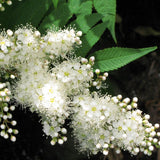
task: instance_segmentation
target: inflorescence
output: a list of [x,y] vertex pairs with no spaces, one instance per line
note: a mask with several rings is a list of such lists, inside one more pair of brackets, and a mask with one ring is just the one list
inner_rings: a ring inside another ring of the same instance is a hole
[[[34,111],[40,115],[44,133],[52,138],[50,144],[55,145],[56,143],[63,144],[67,139],[67,128],[64,127],[65,121],[68,117],[71,121],[70,126],[73,130],[73,135],[76,140],[76,144],[81,152],[87,152],[90,154],[97,154],[100,150],[104,155],[108,155],[109,151],[114,148],[117,154],[120,153],[121,149],[128,151],[132,154],[137,155],[140,151],[147,155],[151,155],[154,148],[160,147],[160,142],[159,140],[160,132],[155,131],[159,128],[159,124],[152,125],[149,121],[150,116],[141,112],[137,107],[138,98],[134,97],[131,101],[128,97],[123,99],[121,95],[113,96],[107,94],[103,95],[99,92],[97,90],[101,89],[102,83],[108,78],[108,73],[101,73],[99,69],[93,70],[93,67],[95,59],[93,56],[88,59],[74,56],[74,48],[82,45],[80,38],[82,34],[81,30],[77,32],[72,28],[57,31],[49,30],[46,35],[41,36],[40,32],[30,26],[18,28],[14,33],[12,30],[2,31],[0,35],[0,66],[9,70],[12,68],[16,69],[17,80],[12,87],[12,96],[17,102],[21,103],[24,108],[29,106],[30,110]],[[0,85],[1,121],[1,136],[7,139],[10,134],[12,142],[16,140],[13,134],[18,134],[17,130],[8,127],[8,122],[13,126],[17,123],[14,121],[9,121],[12,117],[8,110],[14,110],[14,106],[8,107],[9,97],[11,93],[2,82]],[[94,89],[97,91],[90,91]]]
[[13,114],[9,113],[15,110],[15,106],[14,105],[10,105],[8,104],[10,101],[11,91],[7,88],[7,84],[5,83],[0,83],[0,128],[1,130],[0,135],[6,139],[8,139],[10,136],[11,141],[15,142],[16,140],[16,139],[15,135],[18,134],[18,130],[13,127],[16,126],[17,122],[14,120],[12,120],[12,115]]

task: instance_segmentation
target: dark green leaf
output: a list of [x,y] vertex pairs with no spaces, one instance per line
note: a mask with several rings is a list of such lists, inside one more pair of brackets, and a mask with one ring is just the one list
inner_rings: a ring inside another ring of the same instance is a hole
[[54,7],[54,8],[58,8],[57,7],[59,0],[52,0]]
[[102,19],[104,22],[108,22],[107,27],[110,31],[115,42],[116,42],[115,30],[115,26],[116,10],[116,0],[94,0],[94,6],[98,13],[102,14],[105,17]]
[[12,29],[16,26],[22,24],[30,23],[31,24],[36,27],[37,27],[43,17],[49,8],[52,3],[52,1],[50,0],[24,0],[21,2],[17,2],[15,1],[12,6],[7,7],[5,12],[1,12],[0,15],[0,20],[1,28],[8,28]]
[[71,23],[71,25],[75,25],[75,26],[77,30],[81,30],[83,33],[83,34],[87,33],[90,29],[91,28],[102,18],[102,15],[97,13],[94,13],[90,15],[82,15],[78,16],[76,20]]
[[64,26],[72,16],[72,14],[69,9],[68,6],[68,4],[66,3],[62,3],[62,4],[58,6],[59,7],[54,10],[46,17],[45,18],[41,24],[39,29],[42,33],[43,32],[53,26],[53,25],[59,27],[64,27]]
[[143,56],[151,52],[158,48],[156,46],[154,47],[144,48],[140,49],[126,48],[121,48],[117,47],[113,48],[109,48],[95,52],[94,54],[93,52],[93,57],[94,55],[96,59],[95,63],[94,68],[99,68],[102,72],[104,71],[108,71],[116,69],[121,67]]
[[106,22],[99,24],[94,27],[90,30],[89,29],[88,33],[81,38],[82,42],[82,48],[78,49],[76,54],[79,56],[85,57],[90,50],[96,43],[98,41],[105,30],[106,28]]

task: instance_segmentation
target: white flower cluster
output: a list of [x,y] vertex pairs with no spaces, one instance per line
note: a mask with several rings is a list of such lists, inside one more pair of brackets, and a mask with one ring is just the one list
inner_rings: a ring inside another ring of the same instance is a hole
[[70,53],[71,55],[73,48],[73,44],[81,45],[82,42],[81,41],[79,37],[83,34],[81,33],[83,32],[79,31],[77,33],[72,29],[69,30],[67,29],[63,30],[60,30],[56,32],[50,31],[48,31],[46,36],[42,37],[42,44],[43,52],[45,52],[49,54],[51,59],[54,59],[56,55],[57,56],[63,56],[65,57],[67,53]]
[[[1,32],[0,37],[0,64],[1,66],[10,67],[12,66],[18,69],[18,68],[22,66],[23,63],[27,63],[29,61],[33,59],[40,59],[46,57],[49,53],[49,57],[51,58],[55,57],[56,58],[61,57],[59,56],[64,57],[68,54],[73,55],[72,51],[74,46],[82,44],[81,43],[79,36],[81,36],[81,32],[76,32],[72,29],[68,30],[64,30],[56,32],[54,30],[48,31],[47,35],[41,37],[41,36],[40,32],[28,25],[28,26],[20,28],[14,32],[10,30],[4,31]],[[62,38],[63,33],[65,36],[65,38]]]
[[41,116],[42,120],[43,130],[47,136],[52,136],[51,144],[53,145],[57,143],[62,144],[67,140],[66,133],[67,135],[67,130],[64,126],[66,118],[69,118],[73,121],[69,124],[73,129],[73,134],[77,141],[80,151],[84,152],[86,151],[92,154],[103,152],[104,155],[108,155],[108,153],[111,148],[115,148],[116,152],[119,153],[121,149],[126,150],[135,155],[141,151],[150,156],[155,147],[160,147],[160,141],[157,139],[160,134],[155,131],[159,126],[157,123],[154,127],[148,120],[150,115],[142,115],[142,111],[137,109],[137,103],[138,99],[135,97],[131,102],[129,98],[122,99],[122,96],[113,97],[109,95],[104,96],[97,92],[90,92],[94,89],[100,89],[102,83],[108,77],[108,73],[101,74],[100,70],[96,69],[94,74],[92,66],[94,65],[95,58],[93,56],[88,60],[84,58],[74,58],[73,53],[73,49],[82,43],[79,37],[83,34],[81,31],[76,32],[72,29],[68,29],[56,31],[48,31],[46,35],[41,36],[40,32],[28,26],[17,29],[14,33],[10,30],[4,31],[0,34],[0,63],[1,67],[9,69],[14,67],[17,71],[17,78],[18,80],[12,88],[14,98],[25,107],[30,107],[30,111],[35,111]]
[[[0,0],[0,11],[5,11],[4,3],[5,4],[6,4],[10,6],[11,4],[12,6],[12,0]],[[19,0],[17,1],[21,1],[23,0]]]
[[13,127],[18,123],[14,120],[12,120],[12,114],[8,111],[13,111],[15,110],[15,106],[11,105],[10,107],[8,104],[8,103],[10,100],[11,93],[9,89],[7,88],[5,87],[7,87],[6,83],[0,83],[0,128],[1,130],[0,135],[6,139],[8,139],[10,136],[11,141],[15,142],[16,141],[16,137],[14,135],[18,134],[18,130],[11,127]]
[[108,155],[110,149],[115,148],[117,154],[120,153],[120,149],[127,150],[132,154],[137,155],[140,151],[147,155],[151,155],[154,148],[160,145],[160,141],[157,140],[160,135],[160,133],[155,131],[159,126],[159,124],[152,125],[148,120],[149,119],[149,115],[142,116],[142,112],[138,109],[134,109],[137,107],[137,97],[133,98],[133,101],[129,104],[130,100],[131,99],[127,98],[122,101],[119,100],[123,97],[119,94],[117,97],[105,96],[100,97],[95,93],[92,95],[79,95],[75,97],[72,103],[74,107],[74,113],[72,116],[72,123],[71,123],[73,130],[74,135],[78,141],[79,149],[83,152],[87,151],[90,153],[97,154],[100,150],[104,155]]
[[[70,95],[75,95],[80,92],[84,92],[88,86],[92,78],[93,72],[90,66],[88,69],[87,66],[90,62],[83,64],[77,60],[73,60],[73,64],[69,61],[67,66],[71,66],[69,71],[70,75],[69,83],[72,86],[69,86],[67,82],[66,84],[64,68],[59,66],[62,65],[62,67],[65,63],[58,64],[58,69],[54,71],[55,67],[51,72],[47,72],[48,67],[41,62],[41,61],[36,59],[32,59],[32,60],[25,63],[19,69],[21,79],[17,83],[14,90],[14,98],[19,102],[25,106],[30,106],[31,111],[35,111],[41,115],[43,120],[44,131],[46,135],[50,135],[54,139],[50,142],[53,144],[58,141],[58,142],[64,139],[65,142],[66,137],[60,136],[64,133],[63,130],[65,130],[61,126],[65,123],[65,119],[69,116],[70,112],[69,106],[70,102]],[[76,82],[78,76],[82,76],[84,71],[84,79],[81,78]],[[59,75],[62,73],[61,78]],[[78,85],[78,83],[82,85]],[[63,61],[66,62],[68,61]]]
[[[1,66],[9,68],[13,67],[17,69],[19,76],[19,80],[14,87],[14,98],[24,106],[24,107],[29,106],[31,111],[36,111],[42,118],[42,123],[44,127],[44,131],[46,135],[50,135],[53,139],[52,144],[56,142],[61,143],[67,140],[67,138],[60,135],[65,133],[66,128],[60,127],[65,123],[65,119],[69,116],[69,108],[68,106],[70,102],[68,95],[72,92],[67,89],[71,88],[73,87],[67,87],[64,83],[60,81],[58,76],[63,70],[63,68],[57,68],[57,71],[53,71],[49,72],[49,65],[48,57],[55,60],[60,57],[63,59],[68,55],[73,55],[72,51],[74,46],[82,44],[79,37],[82,35],[81,31],[76,32],[72,29],[68,30],[67,29],[58,31],[59,32],[52,31],[48,31],[47,35],[42,37],[40,36],[40,32],[34,29],[29,26],[20,28],[13,33],[11,30],[1,33]],[[83,71],[86,77],[92,72],[91,65],[85,72],[85,69],[88,63],[82,65],[79,59],[74,60],[75,65],[75,69],[72,70],[73,73],[76,68],[82,75]],[[84,82],[78,82],[81,83],[91,81],[91,75],[90,78],[86,78],[86,80],[80,80]],[[71,81],[75,80],[74,76]],[[70,65],[73,69],[72,63]],[[82,89],[85,85],[81,87]],[[52,65],[57,62],[54,62]]]
[[77,92],[77,95],[80,91],[81,92],[85,89],[89,87],[93,77],[93,72],[91,66],[93,62],[90,60],[88,64],[87,58],[85,62],[80,62],[80,60],[78,59],[73,59],[71,60],[67,60],[62,62],[61,64],[57,65],[56,66],[56,67],[52,69],[52,75],[57,78],[57,80],[61,81],[65,86],[69,95],[73,94],[74,96]]

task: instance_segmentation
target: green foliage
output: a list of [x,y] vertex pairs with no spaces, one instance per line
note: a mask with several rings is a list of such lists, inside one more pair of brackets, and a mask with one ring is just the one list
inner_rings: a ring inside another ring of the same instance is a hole
[[76,14],[79,15],[90,15],[92,12],[92,1],[85,1],[87,2],[83,2],[79,7],[79,9],[78,9]]
[[88,32],[85,36],[82,37],[83,47],[82,47],[78,49],[76,54],[79,56],[85,57],[86,55],[94,45],[99,39],[105,30],[106,29],[106,25],[107,23],[105,22],[103,23],[101,23],[97,25],[90,30]]
[[[93,47],[100,39],[106,29],[109,29],[110,32],[115,42],[116,42],[115,29],[116,5],[116,0],[67,0],[69,1],[63,0],[24,0],[20,2],[15,1],[12,6],[7,7],[5,12],[0,12],[0,20],[1,28],[7,28],[14,29],[15,26],[22,24],[30,23],[37,28],[43,33],[48,29],[54,26],[63,28],[64,26],[68,27],[69,25],[74,26],[77,30],[81,30],[83,32],[83,36],[81,37],[82,43],[82,47],[76,50],[76,54],[83,57],[87,56],[88,53]],[[155,49],[155,47],[151,48],[141,49],[119,48],[110,48],[100,51],[93,53],[96,57],[96,62],[95,67],[99,68],[103,71],[107,71],[116,69],[146,54]]]
[[[77,15],[77,20],[80,17],[87,15],[91,15],[92,11],[92,1],[87,1],[81,2],[80,0],[74,1],[76,0],[70,0],[67,4],[67,2],[60,3],[62,4],[57,7],[57,8],[53,10],[45,17],[40,26],[40,31],[43,32],[47,29],[53,26],[53,24],[57,27],[61,27],[61,28],[65,26],[66,25],[70,25],[72,23],[73,24],[71,20],[71,23],[69,23],[68,22],[73,16],[74,14]],[[91,20],[93,18],[91,17],[87,19]],[[77,27],[76,24],[75,27]]]
[[57,7],[59,0],[52,0],[54,7],[54,8],[58,8]]
[[48,29],[52,27],[53,27],[53,25],[57,27],[63,27],[68,21],[72,16],[72,15],[71,11],[70,11],[67,3],[61,3],[63,4],[59,5],[56,9],[52,10],[50,14],[47,16],[45,18],[41,24],[39,29],[40,29],[41,32],[43,32]]
[[84,14],[85,15],[93,13],[92,12],[92,1],[90,0],[69,0],[68,5],[71,12],[76,15],[81,14],[81,15]]
[[69,8],[72,13],[73,14],[77,14],[77,13],[79,10],[81,4],[81,0],[69,0],[68,4]]
[[102,72],[105,71],[109,71],[114,70],[123,66],[151,52],[158,48],[156,47],[151,47],[139,49],[127,48],[122,48],[116,47],[114,48],[109,48],[102,50],[100,50],[94,53],[93,55],[94,55],[96,59],[94,67],[97,68],[99,68]]
[[94,6],[98,13],[102,14],[104,17],[102,18],[103,22],[108,22],[107,27],[111,33],[114,40],[116,42],[115,30],[115,26],[116,12],[116,0],[94,0],[93,3],[94,1]]
[[1,28],[7,28],[14,29],[15,27],[15,26],[23,24],[26,25],[26,23],[29,23],[36,27],[37,27],[47,11],[52,3],[52,1],[50,0],[24,0],[20,2],[16,1],[14,1],[13,5],[7,7],[5,12],[0,12],[0,20]]
[[82,34],[86,34],[90,29],[91,28],[102,18],[102,15],[98,13],[94,13],[90,15],[82,15],[78,16],[76,20],[75,20],[70,24],[72,25],[70,26],[75,25],[77,30],[80,30],[84,33]]

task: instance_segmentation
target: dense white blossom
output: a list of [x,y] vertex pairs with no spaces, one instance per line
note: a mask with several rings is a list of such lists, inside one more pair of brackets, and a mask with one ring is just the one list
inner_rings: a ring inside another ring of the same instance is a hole
[[45,113],[49,116],[57,115],[61,115],[66,112],[67,104],[67,97],[65,89],[63,85],[63,83],[58,82],[55,78],[50,75],[40,61],[34,61],[34,63],[24,65],[21,69],[21,77],[20,81],[17,82],[17,86],[15,88],[15,93],[14,97],[22,104],[27,105],[31,105],[31,109],[36,110],[41,113]]
[[[79,149],[84,152],[84,151],[88,151],[95,154],[99,151],[100,148],[107,144],[110,144],[110,137],[112,136],[110,131],[111,127],[110,124],[114,118],[117,114],[118,108],[113,102],[110,102],[110,96],[103,97],[99,98],[98,95],[91,95],[87,94],[89,95],[80,95],[75,97],[73,101],[73,106],[77,106],[73,108],[74,112],[72,121],[73,132],[79,143],[80,148]],[[98,146],[102,146],[97,148],[97,144],[101,144]],[[108,125],[106,124],[107,122],[108,120]]]
[[[100,92],[93,92],[94,89],[100,89],[102,85],[102,81],[105,81],[108,76],[108,73],[103,73],[97,68],[93,73],[93,68],[95,57],[93,56],[88,59],[79,57],[75,58],[73,55],[73,49],[82,43],[80,39],[82,35],[81,31],[77,32],[72,28],[57,31],[49,30],[46,35],[42,36],[39,31],[28,25],[25,27],[21,27],[14,32],[10,30],[2,31],[0,35],[0,65],[3,69],[1,70],[4,72],[14,68],[15,73],[8,76],[15,82],[12,87],[13,96],[24,108],[29,107],[30,110],[38,113],[41,118],[44,133],[52,138],[51,143],[53,145],[57,143],[62,144],[67,140],[67,130],[64,126],[67,117],[71,120],[70,125],[73,129],[73,134],[77,142],[80,151],[95,154],[101,151],[104,155],[108,155],[110,149],[115,148],[116,153],[119,154],[121,149],[126,150],[135,155],[141,151],[150,156],[155,148],[160,146],[160,142],[158,138],[160,133],[155,130],[159,128],[159,124],[152,125],[149,121],[150,116],[137,109],[137,103],[138,99],[135,96],[132,101],[128,98],[122,99],[121,94],[114,98],[110,95],[101,95]],[[13,118],[11,114],[7,115],[3,113],[16,109],[14,106],[9,107],[5,104],[10,101],[10,92],[3,83],[0,83],[0,103],[6,105],[1,107],[3,111],[0,115],[4,122],[5,120]],[[6,128],[5,124],[0,124],[1,130],[0,135],[7,139],[11,133],[17,134],[18,131],[11,128]],[[15,136],[11,135],[11,140],[14,141],[16,140]],[[16,125],[16,121],[11,121],[12,126]]]
[[11,30],[7,30],[7,32],[3,31],[0,36],[0,64],[1,66],[10,67],[10,66],[13,67],[18,68],[24,63],[28,61],[33,58],[39,58],[44,57],[45,54],[38,49],[39,48],[39,38],[33,35],[35,31],[31,28],[25,27],[21,27],[23,28],[20,28],[13,33]]
[[69,54],[73,54],[72,52],[73,48],[73,44],[81,45],[81,41],[79,37],[80,36],[81,36],[80,34],[76,34],[75,30],[71,29],[70,30],[66,29],[64,30],[60,30],[56,32],[57,31],[49,31],[46,36],[42,37],[42,43],[43,51],[53,56],[60,56],[65,57],[67,53]]
[[[130,152],[135,155],[139,153],[139,151],[146,152],[146,154],[150,155],[153,147],[145,145],[149,140],[151,145],[157,145],[157,139],[153,140],[150,136],[155,137],[156,135],[155,128],[151,125],[147,131],[150,133],[146,134],[146,128],[147,130],[146,124],[150,124],[147,120],[144,125],[144,120],[146,116],[143,117],[140,110],[136,109],[136,110],[132,109],[134,107],[134,98],[130,105],[131,109],[130,110],[126,107],[129,102],[128,98],[124,99],[122,102],[118,100],[118,97],[112,97],[108,96],[100,97],[96,94],[91,95],[87,94],[88,95],[80,95],[75,97],[73,101],[73,106],[77,106],[73,108],[74,112],[72,116],[72,122],[71,124],[73,129],[73,133],[75,137],[78,141],[79,149],[84,152],[87,151],[95,154],[100,151],[104,154],[108,154],[109,149],[114,147],[114,148],[119,150],[119,148],[126,150]],[[122,105],[123,102],[123,107]]]
[[52,75],[62,82],[65,86],[68,92],[68,94],[76,94],[81,91],[85,91],[83,90],[89,87],[91,82],[93,78],[93,73],[92,68],[88,68],[88,63],[84,64],[81,63],[79,59],[73,59],[71,60],[63,61],[61,64],[57,65],[56,66],[56,67],[52,69]]
[[[32,26],[28,25],[20,28],[13,32],[10,30],[5,31],[1,32],[0,37],[0,64],[1,66],[10,67],[10,66],[14,67],[18,69],[23,63],[27,63],[32,59],[39,59],[44,58],[47,54],[51,55],[49,57],[53,59],[61,56],[62,57],[66,57],[66,54],[73,54],[72,52],[73,48],[76,44],[79,45],[80,41],[80,40],[78,36],[74,30],[73,29],[69,30],[67,29],[58,31],[58,33],[54,31],[48,31],[47,35],[45,36],[41,36],[40,32],[33,28]],[[78,38],[79,40],[75,40]]]

